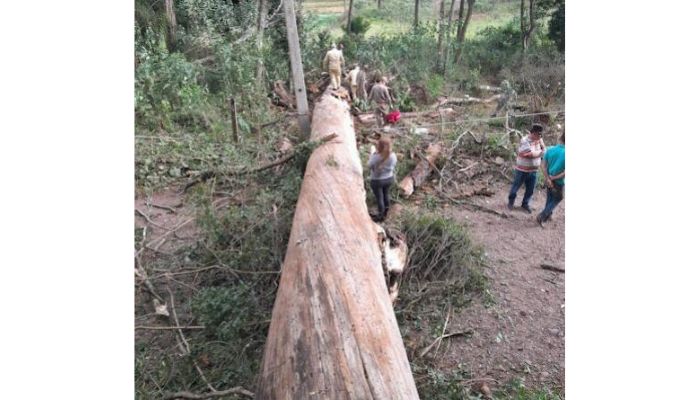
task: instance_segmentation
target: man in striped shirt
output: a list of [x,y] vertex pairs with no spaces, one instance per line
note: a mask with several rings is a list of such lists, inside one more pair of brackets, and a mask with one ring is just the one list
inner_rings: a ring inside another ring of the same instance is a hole
[[525,183],[525,191],[521,206],[526,212],[531,213],[532,211],[529,205],[530,200],[533,194],[537,178],[537,174],[545,148],[542,136],[544,128],[539,124],[533,124],[528,135],[522,138],[519,145],[514,173],[514,180],[508,198],[508,208],[512,211],[518,190]]

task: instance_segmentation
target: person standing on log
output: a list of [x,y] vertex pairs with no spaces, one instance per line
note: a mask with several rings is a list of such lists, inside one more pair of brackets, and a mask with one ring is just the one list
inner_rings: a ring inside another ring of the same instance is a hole
[[357,101],[358,99],[365,100],[367,96],[366,91],[364,87],[365,83],[365,75],[360,65],[356,64],[354,68],[349,72],[349,78],[351,89],[352,100]]
[[328,70],[330,77],[331,81],[330,85],[333,90],[339,89],[341,85],[341,81],[342,69],[344,66],[345,62],[342,51],[337,49],[334,42],[331,49],[327,52],[323,61],[323,68]]
[[385,77],[375,78],[375,84],[373,85],[369,95],[369,100],[375,103],[375,107],[374,114],[378,127],[382,127],[385,121],[385,117],[389,110],[393,108],[392,98],[386,85],[387,81]]
[[522,138],[519,145],[514,173],[514,180],[508,198],[508,210],[513,209],[517,192],[524,183],[525,185],[525,193],[521,205],[524,210],[528,213],[532,213],[529,202],[534,192],[537,178],[537,171],[540,166],[540,162],[545,149],[542,139],[543,130],[543,126],[539,124],[533,124],[528,135]]
[[392,145],[391,141],[388,137],[384,136],[378,140],[376,151],[370,155],[368,164],[370,171],[370,186],[376,198],[378,210],[378,214],[372,217],[374,220],[380,222],[386,218],[390,205],[390,196],[389,191],[391,186],[394,182],[394,170],[397,163],[397,156],[392,150]]
[[542,211],[536,218],[537,221],[542,227],[544,222],[550,220],[554,209],[564,198],[565,157],[565,132],[563,132],[560,138],[561,143],[556,146],[547,149],[541,164],[542,170],[544,176],[547,189],[547,195],[545,207]]

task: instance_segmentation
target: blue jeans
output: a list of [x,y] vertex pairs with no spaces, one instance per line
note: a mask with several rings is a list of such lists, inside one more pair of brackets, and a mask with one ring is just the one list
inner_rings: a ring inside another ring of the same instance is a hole
[[536,183],[537,177],[537,171],[530,172],[526,172],[520,171],[516,169],[514,179],[508,198],[510,206],[514,204],[517,192],[524,183],[525,185],[525,193],[522,202],[522,207],[529,207],[529,202],[533,194]]
[[564,187],[555,184],[553,188],[547,188],[547,194],[546,203],[544,208],[540,214],[540,219],[544,222],[550,219],[554,209],[561,202],[563,198],[563,191]]
[[390,206],[390,197],[389,190],[391,186],[394,182],[394,176],[388,178],[377,180],[370,180],[370,186],[376,198],[377,202],[378,211],[380,216],[385,216]]

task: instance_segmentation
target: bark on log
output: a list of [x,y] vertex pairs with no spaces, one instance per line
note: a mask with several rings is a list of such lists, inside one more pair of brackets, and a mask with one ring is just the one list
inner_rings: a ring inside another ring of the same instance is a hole
[[431,143],[426,150],[426,155],[410,174],[403,179],[399,184],[399,187],[403,196],[408,197],[413,193],[415,189],[421,185],[429,175],[432,167],[442,151],[442,145]]
[[296,209],[266,344],[262,370],[256,395],[256,399],[419,399],[384,279],[376,226],[370,219],[366,203],[361,165],[348,105],[331,96],[325,94],[314,110],[311,139],[315,140],[336,132],[337,138],[318,147],[312,154],[308,162]]
[[273,89],[274,93],[278,96],[280,103],[289,109],[294,109],[294,105],[295,101],[294,97],[291,96],[285,88],[283,81],[278,80],[273,83]]

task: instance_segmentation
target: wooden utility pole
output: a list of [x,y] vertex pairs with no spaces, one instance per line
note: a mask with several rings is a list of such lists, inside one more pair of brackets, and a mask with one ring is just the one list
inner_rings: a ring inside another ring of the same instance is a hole
[[308,107],[302,62],[301,58],[300,47],[297,29],[296,17],[294,9],[294,0],[282,0],[284,9],[286,25],[290,61],[292,72],[294,88],[298,117],[299,126],[301,133],[302,139],[308,138],[310,131],[310,119],[308,111]]
[[309,157],[296,208],[269,328],[256,396],[257,400],[310,399],[346,400],[372,399],[419,400],[418,394],[392,305],[382,267],[382,257],[378,239],[378,228],[369,217],[363,186],[362,167],[348,104],[327,93],[315,106],[311,140],[318,140],[334,133],[338,137],[317,147]]

